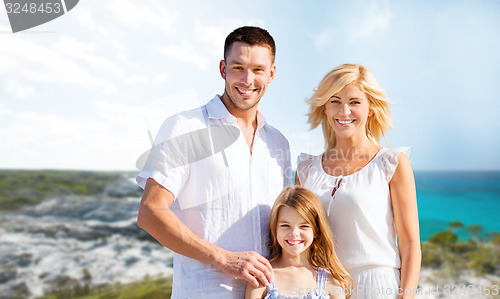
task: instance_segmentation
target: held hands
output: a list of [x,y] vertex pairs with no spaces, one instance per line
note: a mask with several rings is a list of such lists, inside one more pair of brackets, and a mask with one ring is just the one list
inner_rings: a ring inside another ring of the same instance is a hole
[[267,286],[269,282],[271,282],[273,278],[273,272],[272,267],[268,260],[259,254],[253,251],[237,252],[226,251],[224,254],[224,258],[219,267],[225,273],[239,279],[244,279],[256,287],[259,287],[259,280],[262,285]]

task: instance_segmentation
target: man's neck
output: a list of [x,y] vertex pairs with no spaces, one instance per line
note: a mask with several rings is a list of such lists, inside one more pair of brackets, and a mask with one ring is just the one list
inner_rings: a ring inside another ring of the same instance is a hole
[[237,118],[239,126],[250,127],[254,122],[257,123],[257,105],[251,108],[247,109],[241,109],[235,106],[225,93],[220,97],[222,102],[230,114]]
[[237,117],[237,121],[241,131],[246,141],[250,151],[252,154],[252,150],[255,133],[258,125],[258,123],[256,115],[255,116],[253,120],[254,121],[246,121],[242,118]]
[[258,125],[258,119],[257,114],[258,112],[257,105],[248,109],[241,109],[235,106],[227,96],[225,93],[220,97],[222,102],[230,114],[234,116],[237,120],[237,122],[251,152],[255,133],[257,129]]

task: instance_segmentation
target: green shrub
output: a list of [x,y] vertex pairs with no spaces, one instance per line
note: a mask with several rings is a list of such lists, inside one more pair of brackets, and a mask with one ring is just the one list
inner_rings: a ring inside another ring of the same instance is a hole
[[469,261],[467,265],[470,269],[474,270],[476,274],[480,275],[487,274],[492,274],[496,271],[495,265],[497,265],[499,261],[499,257],[494,255],[493,248],[483,245],[477,247],[477,249],[473,251],[468,252],[463,256]]
[[467,241],[469,242],[460,242],[452,244],[450,248],[450,251],[457,254],[463,254],[474,250],[477,248],[477,244],[476,243],[472,241]]
[[458,275],[461,271],[472,270],[478,275],[492,274],[500,272],[500,237],[497,232],[490,235],[495,236],[491,243],[487,243],[478,241],[480,235],[484,236],[481,226],[472,226],[468,228],[476,238],[465,242],[458,242],[455,234],[451,231],[441,232],[434,235],[426,242],[422,243],[422,266],[425,267],[446,269],[446,275],[453,274]]
[[429,243],[423,243],[421,244],[422,256],[422,266],[425,267],[435,268],[436,269],[441,267],[444,261],[442,254],[442,250],[437,246],[435,244]]
[[443,248],[448,248],[457,242],[457,237],[454,233],[450,231],[445,231],[447,232],[440,232],[429,238],[429,242],[437,245]]
[[472,225],[465,228],[465,230],[470,234],[471,238],[475,241],[479,241],[483,239],[484,235],[484,229],[482,225]]

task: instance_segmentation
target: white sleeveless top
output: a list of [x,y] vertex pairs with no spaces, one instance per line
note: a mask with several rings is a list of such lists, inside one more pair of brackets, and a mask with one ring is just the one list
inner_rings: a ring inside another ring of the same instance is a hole
[[[382,148],[368,164],[358,171],[350,175],[344,176],[333,176],[326,173],[322,166],[322,155],[315,156],[302,153],[298,156],[297,172],[301,185],[315,193],[322,202],[326,212],[328,221],[334,235],[335,249],[340,261],[347,270],[368,266],[381,266],[399,268],[401,263],[397,243],[397,239],[389,187],[389,183],[398,165],[397,158],[401,152],[408,156],[411,148]],[[337,189],[332,197],[333,188]]]

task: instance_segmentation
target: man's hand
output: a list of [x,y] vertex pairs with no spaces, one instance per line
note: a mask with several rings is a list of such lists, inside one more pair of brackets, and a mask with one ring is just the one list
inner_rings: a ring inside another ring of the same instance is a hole
[[225,251],[224,258],[217,267],[227,274],[237,278],[246,280],[256,287],[259,287],[259,280],[266,287],[273,278],[273,271],[270,262],[265,258],[259,254],[253,251],[237,252]]
[[230,276],[246,280],[256,287],[259,287],[259,280],[265,287],[272,279],[272,267],[268,260],[259,254],[253,251],[241,252],[232,252],[217,246],[203,239],[196,235],[187,227],[182,223],[169,207],[174,200],[174,196],[171,192],[164,188],[151,178],[148,178],[139,210],[138,221],[138,225],[149,233],[158,240],[161,244],[175,252],[202,262],[212,264]]

